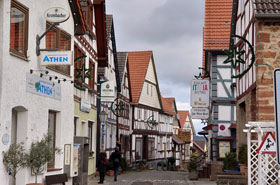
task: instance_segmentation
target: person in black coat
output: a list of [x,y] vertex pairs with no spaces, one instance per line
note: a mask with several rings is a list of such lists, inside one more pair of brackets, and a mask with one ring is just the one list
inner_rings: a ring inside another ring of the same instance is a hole
[[107,156],[104,150],[101,150],[99,154],[98,167],[99,174],[100,178],[100,181],[97,183],[102,184],[103,184],[105,176],[105,174],[107,167],[108,163],[107,165],[108,161]]
[[117,181],[118,171],[119,173],[119,168],[121,160],[121,154],[119,150],[119,147],[115,147],[115,151],[111,154],[111,158],[113,162],[114,174],[114,181]]

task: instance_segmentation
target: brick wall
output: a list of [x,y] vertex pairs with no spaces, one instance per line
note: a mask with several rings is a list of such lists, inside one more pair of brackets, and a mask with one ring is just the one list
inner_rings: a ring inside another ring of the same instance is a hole
[[256,109],[256,115],[257,121],[274,121],[274,107],[273,84],[273,70],[280,67],[280,23],[265,23],[258,21],[256,23],[257,27],[256,38],[256,47],[257,45],[256,54],[257,73],[256,90],[256,97],[257,97],[256,101],[257,105]]

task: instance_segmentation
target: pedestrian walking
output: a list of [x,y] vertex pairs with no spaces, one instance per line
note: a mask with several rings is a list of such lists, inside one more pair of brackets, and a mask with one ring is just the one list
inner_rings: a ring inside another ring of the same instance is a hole
[[114,174],[114,181],[117,181],[118,171],[119,173],[119,168],[121,160],[121,154],[119,150],[119,147],[115,147],[115,151],[111,154],[111,158],[113,162]]
[[106,170],[109,162],[106,154],[104,150],[100,150],[98,163],[98,167],[100,179],[101,180],[97,183],[99,184],[103,184],[105,179],[104,180],[105,176]]

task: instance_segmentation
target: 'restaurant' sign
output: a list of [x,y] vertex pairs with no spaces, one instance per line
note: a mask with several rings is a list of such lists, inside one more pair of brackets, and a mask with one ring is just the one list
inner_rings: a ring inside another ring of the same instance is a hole
[[191,142],[191,132],[189,131],[179,130],[178,132],[178,136],[177,134],[178,138],[179,138],[183,141],[189,143]]
[[72,51],[42,51],[40,54],[40,59],[41,65],[72,65]]
[[207,80],[192,80],[191,83],[191,106],[193,107],[197,107],[204,108],[209,107],[209,81]]
[[47,21],[54,23],[60,23],[64,22],[69,19],[70,15],[70,13],[66,10],[62,8],[58,7],[55,7],[51,8],[45,11],[44,15]]

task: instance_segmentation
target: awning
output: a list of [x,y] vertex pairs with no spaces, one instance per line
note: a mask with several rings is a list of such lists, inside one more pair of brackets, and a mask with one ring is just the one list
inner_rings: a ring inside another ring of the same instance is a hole
[[233,138],[231,137],[222,137],[220,136],[215,139],[220,140],[233,140]]
[[213,124],[209,124],[211,125],[208,125],[202,128],[204,130],[212,130]]
[[184,144],[184,142],[179,138],[175,135],[172,135],[172,139],[175,143],[180,144]]

